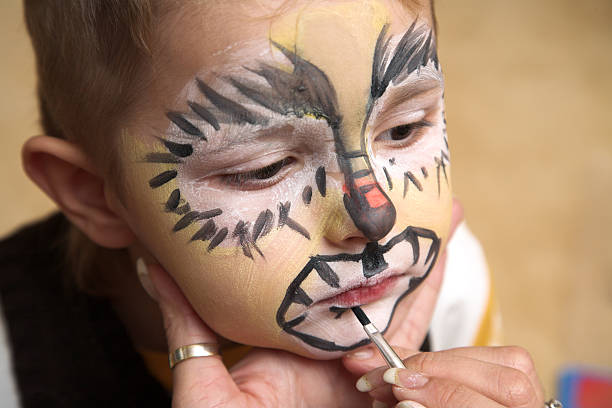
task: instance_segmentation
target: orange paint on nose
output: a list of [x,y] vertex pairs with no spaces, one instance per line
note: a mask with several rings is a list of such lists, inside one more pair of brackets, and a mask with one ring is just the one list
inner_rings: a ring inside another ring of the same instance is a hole
[[[354,179],[354,185],[357,190],[361,192],[365,191],[365,193],[362,193],[367,201],[370,208],[377,208],[382,206],[386,204],[390,204],[386,196],[382,192],[380,187],[376,181],[370,176]],[[344,193],[350,196],[350,192],[345,183],[342,188]]]
[[371,208],[377,208],[389,203],[386,197],[381,192],[380,188],[376,185],[372,190],[368,191],[365,195],[366,200]]

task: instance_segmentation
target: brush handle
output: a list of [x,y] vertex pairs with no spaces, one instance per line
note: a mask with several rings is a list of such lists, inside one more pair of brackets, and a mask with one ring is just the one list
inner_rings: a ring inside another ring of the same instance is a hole
[[374,325],[371,323],[363,326],[368,336],[377,347],[383,357],[386,361],[389,367],[394,368],[405,368],[404,364],[400,358],[391,347],[387,342],[382,335]]

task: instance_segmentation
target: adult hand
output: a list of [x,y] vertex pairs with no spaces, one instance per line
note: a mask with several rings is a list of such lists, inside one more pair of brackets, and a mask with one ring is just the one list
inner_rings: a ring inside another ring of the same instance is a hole
[[369,392],[371,397],[390,406],[394,405],[397,401],[406,401],[395,406],[399,408],[415,408],[420,406],[411,402],[417,402],[428,408],[465,407],[481,408],[510,407],[540,408],[544,406],[543,392],[531,358],[527,351],[518,347],[465,347],[430,353],[420,353],[403,349],[397,350],[400,355],[412,355],[403,361],[407,369],[389,369],[383,366],[375,369],[359,379],[356,386],[363,392]]
[[[340,360],[318,361],[307,359],[284,351],[261,349],[254,349],[238,363],[228,371],[219,356],[191,358],[178,363],[173,370],[173,408],[194,408],[217,407],[229,408],[270,407],[341,407],[352,408],[369,407],[371,403],[369,397],[357,391],[354,385],[357,377],[344,369]],[[162,312],[169,350],[173,351],[181,346],[197,343],[218,343],[217,336],[198,316],[168,273],[156,264],[146,265],[154,290],[154,295]]]

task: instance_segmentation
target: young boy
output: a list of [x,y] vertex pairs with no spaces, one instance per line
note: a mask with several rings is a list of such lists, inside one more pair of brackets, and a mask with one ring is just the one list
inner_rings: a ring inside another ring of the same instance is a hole
[[[3,245],[19,255],[6,261],[8,271],[2,294],[22,401],[29,407],[43,400],[70,406],[83,403],[168,405],[168,398],[149,373],[163,381],[148,350],[183,351],[206,357],[179,356],[173,372],[172,397],[174,406],[277,406],[356,407],[404,402],[402,406],[542,406],[542,393],[529,355],[520,348],[459,348],[427,354],[417,352],[432,325],[431,339],[436,349],[461,345],[445,333],[444,300],[431,321],[443,277],[443,252],[450,235],[452,200],[441,69],[438,59],[432,4],[398,0],[281,2],[143,2],[26,2],[26,18],[37,56],[41,109],[46,135],[30,139],[24,146],[24,167],[32,179],[57,203],[63,214],[31,228]],[[360,306],[404,358],[407,369],[384,371],[382,359],[374,352],[350,307]],[[223,340],[254,346],[229,372],[216,353]],[[476,338],[482,312],[453,333],[469,341]],[[32,322],[18,297],[27,291],[37,312]],[[467,289],[487,292],[479,277]],[[137,266],[139,278],[155,302],[140,287],[133,271]],[[64,286],[61,274],[65,269],[74,274]],[[102,291],[102,300],[85,294]],[[453,225],[461,218],[455,208]]]

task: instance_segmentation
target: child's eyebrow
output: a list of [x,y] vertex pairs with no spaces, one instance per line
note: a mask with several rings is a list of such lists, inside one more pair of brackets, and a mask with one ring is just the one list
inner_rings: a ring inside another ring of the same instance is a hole
[[444,83],[440,71],[433,69],[430,67],[423,67],[419,73],[418,77],[412,80],[405,81],[392,88],[387,91],[388,96],[385,101],[384,105],[386,109],[392,108],[403,104],[423,94],[436,89],[444,89]]
[[230,137],[224,137],[219,139],[218,145],[205,152],[208,154],[215,154],[222,153],[240,146],[250,145],[255,140],[265,138],[271,136],[273,137],[284,136],[290,137],[294,129],[294,126],[286,123],[275,126],[267,127],[251,132],[241,132]]

